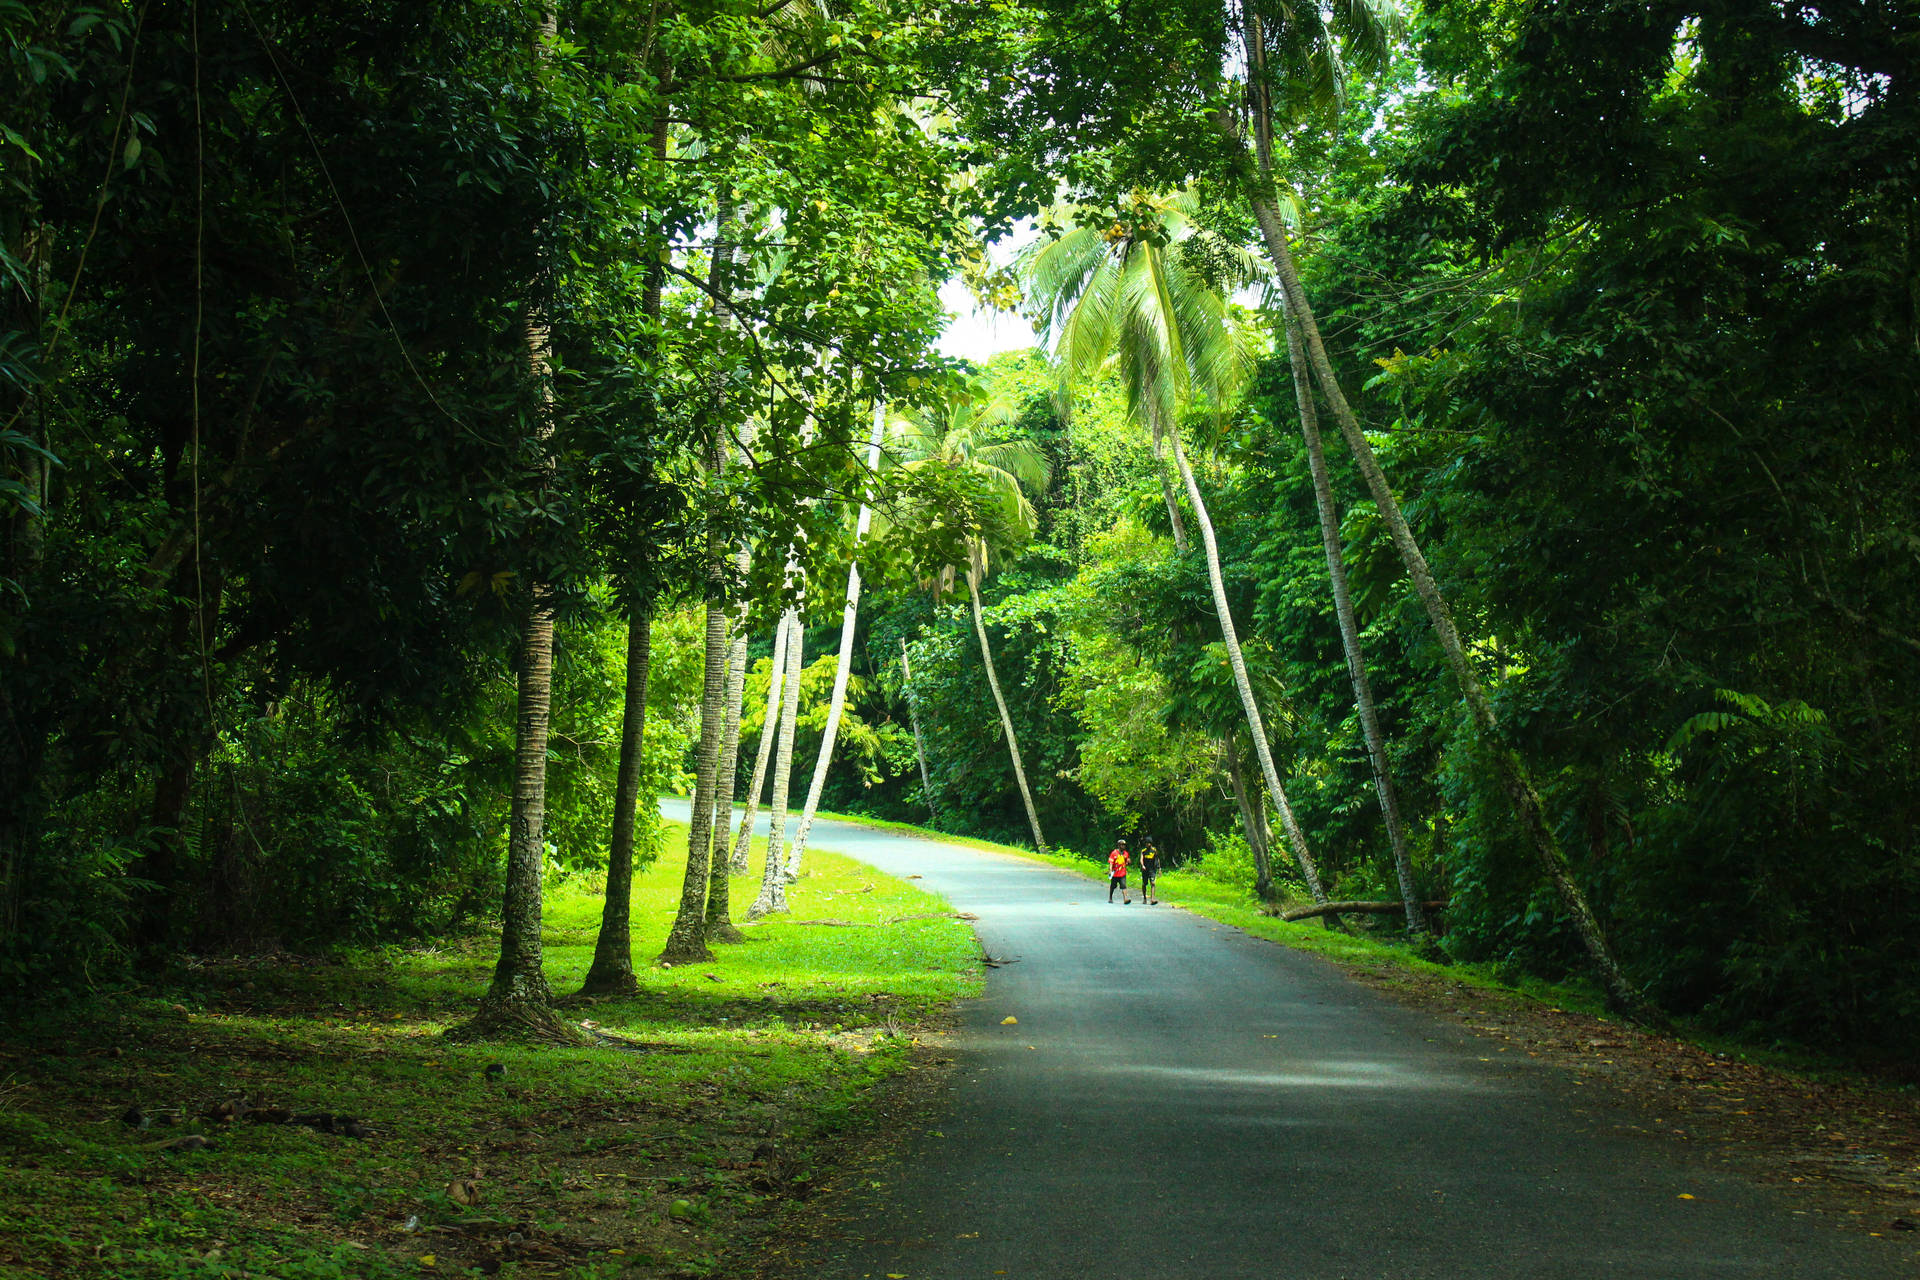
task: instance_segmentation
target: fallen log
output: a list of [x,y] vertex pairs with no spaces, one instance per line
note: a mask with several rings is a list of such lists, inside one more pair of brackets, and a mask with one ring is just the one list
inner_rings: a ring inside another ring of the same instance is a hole
[[[1340,901],[1286,909],[1278,913],[1281,919],[1290,922],[1322,916],[1345,914],[1404,914],[1404,904],[1399,901]],[[1422,904],[1425,909],[1431,911],[1444,910],[1447,906],[1446,901],[1433,901]]]

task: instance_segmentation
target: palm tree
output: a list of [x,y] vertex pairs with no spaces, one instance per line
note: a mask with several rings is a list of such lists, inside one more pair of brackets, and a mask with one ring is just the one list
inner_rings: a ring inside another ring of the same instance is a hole
[[[845,706],[861,586],[857,559],[849,568],[837,663],[826,725],[800,821],[796,828],[792,852],[786,863],[785,874],[789,880],[796,879],[830,766]],[[877,471],[886,416],[884,403],[875,401],[866,467],[870,476]],[[854,538],[856,550],[860,541],[867,535],[872,510],[864,500],[858,511]]]
[[[1237,247],[1201,230],[1192,220],[1198,204],[1190,191],[1163,198],[1137,197],[1127,214],[1130,223],[1101,228],[1086,224],[1034,247],[1021,262],[1040,331],[1054,339],[1063,381],[1076,384],[1110,362],[1117,363],[1133,411],[1169,449],[1199,530],[1225,649],[1266,787],[1315,903],[1328,901],[1316,867],[1275,767],[1227,597],[1214,528],[1181,440],[1177,417],[1184,405],[1203,398],[1220,411],[1241,391],[1252,366],[1248,332],[1230,322],[1226,289],[1255,278],[1251,262]],[[1270,864],[1256,845],[1256,890],[1264,898],[1273,894]]]
[[924,796],[932,825],[939,827],[939,817],[927,762],[923,736],[918,717],[918,711],[912,688],[912,675],[905,636],[900,638],[902,680],[901,692],[907,704],[920,775],[922,779]]
[[651,654],[651,602],[634,605],[630,613],[622,729],[602,921],[596,940],[594,956],[582,988],[582,994],[625,995],[638,990],[631,959],[630,908],[634,843]]
[[756,761],[738,834],[734,840],[729,861],[731,874],[744,875],[748,870],[748,854],[752,830],[778,729],[789,632],[784,612],[776,624],[775,639],[768,670],[768,686]]
[[1283,318],[1302,433],[1307,451],[1335,609],[1356,706],[1402,898],[1406,929],[1414,937],[1430,937],[1430,930],[1413,877],[1410,851],[1398,803],[1362,642],[1348,584],[1340,536],[1340,517],[1333,495],[1312,392],[1300,346],[1297,326]]
[[[709,877],[706,910],[706,933],[709,941],[735,942],[744,940],[730,919],[730,886],[731,864],[728,846],[736,780],[747,645],[746,630],[747,605],[743,602],[736,611],[728,659],[722,738],[713,796],[714,814],[710,830]],[[736,555],[736,567],[743,575],[748,566],[748,553],[744,545]]]
[[[534,580],[529,593],[529,609],[522,626],[517,691],[514,770],[510,804],[508,853],[502,911],[502,942],[493,978],[474,1018],[460,1029],[461,1035],[477,1037],[523,1028],[563,1041],[580,1037],[551,1010],[551,990],[544,973],[541,932],[547,751],[549,730],[555,611],[552,584]],[[553,355],[550,313],[545,299],[527,303],[521,321],[529,375],[538,401],[532,433],[543,457],[542,470],[552,471],[551,440],[554,423]],[[533,51],[536,63],[545,64],[557,36],[557,15],[550,9],[543,11]]]
[[[731,644],[729,629],[731,608],[726,596],[726,551],[718,529],[708,533],[704,681],[686,864],[678,911],[659,959],[675,963],[711,959],[706,942],[708,896],[714,800],[724,720],[724,704]],[[720,447],[710,449],[709,474],[717,481],[725,470],[725,453]]]
[[[758,919],[767,914],[787,911],[783,870],[784,832],[788,801],[794,738],[798,714],[804,633],[797,609],[788,609],[782,621],[788,633],[781,709],[778,723],[773,788],[770,800],[770,829],[760,891],[745,915],[749,920]],[[762,732],[775,732],[773,725]]]
[[[1046,844],[1012,720],[998,677],[983,616],[979,589],[988,571],[992,537],[1024,541],[1037,529],[1037,515],[1024,490],[1044,491],[1051,475],[1044,454],[1030,442],[1008,436],[1018,409],[1012,402],[977,386],[972,393],[954,397],[939,416],[920,412],[907,418],[897,447],[903,468],[944,473],[974,481],[993,502],[981,512],[993,527],[976,520],[961,530],[967,558],[965,566],[943,565],[933,577],[937,594],[951,586],[957,569],[963,575],[968,588],[973,626],[1036,848],[1044,853]],[[943,516],[923,511],[927,518],[937,520]]]
[[1301,285],[1277,198],[1272,142],[1275,116],[1337,105],[1342,78],[1340,50],[1364,68],[1385,64],[1395,26],[1393,11],[1375,0],[1333,7],[1331,25],[1319,7],[1280,0],[1242,6],[1248,114],[1254,137],[1251,158],[1238,120],[1223,111],[1217,118],[1281,288],[1288,317],[1297,325],[1307,364],[1363,477],[1459,687],[1477,735],[1492,762],[1544,874],[1553,885],[1614,1003],[1644,1021],[1659,1022],[1660,1016],[1626,978],[1552,828],[1528,766],[1504,732],[1462,642],[1452,614],[1331,365],[1316,318]]

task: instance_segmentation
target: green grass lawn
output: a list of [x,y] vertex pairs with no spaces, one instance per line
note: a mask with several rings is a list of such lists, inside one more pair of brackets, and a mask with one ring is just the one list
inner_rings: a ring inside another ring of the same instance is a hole
[[[825,850],[809,850],[809,870],[790,891],[793,915],[746,928],[747,943],[717,949],[713,963],[655,968],[679,893],[685,829],[668,832],[664,857],[637,880],[632,917],[641,991],[635,999],[570,1005],[568,1015],[633,1042],[634,1049],[451,1044],[439,1034],[470,1013],[492,970],[494,940],[484,936],[324,958],[205,958],[161,988],[42,1009],[0,1030],[0,1275],[153,1277],[506,1275],[625,1276],[721,1274],[723,1250],[753,1235],[813,1182],[874,1083],[905,1066],[915,1023],[981,984],[973,934],[938,898]],[[581,888],[551,890],[545,912],[546,969],[557,996],[576,990],[590,960],[600,902]],[[306,1124],[205,1119],[220,1102],[244,1095],[254,1108],[359,1119],[371,1134],[355,1138]],[[751,902],[757,878],[734,881],[734,903]],[[145,1130],[121,1121],[133,1103],[149,1115]],[[205,1137],[204,1147],[166,1147],[184,1135]]]

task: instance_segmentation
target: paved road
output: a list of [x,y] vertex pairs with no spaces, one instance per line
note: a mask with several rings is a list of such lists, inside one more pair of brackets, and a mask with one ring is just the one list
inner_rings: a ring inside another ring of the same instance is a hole
[[[962,1004],[951,1090],[927,1131],[911,1137],[884,1187],[860,1195],[804,1274],[828,1278],[1095,1280],[1695,1280],[1873,1280],[1920,1277],[1911,1238],[1874,1238],[1801,1213],[1787,1196],[1719,1171],[1683,1145],[1620,1131],[1600,1103],[1584,1108],[1565,1076],[1379,997],[1322,962],[1177,910],[1106,904],[1103,885],[1014,857],[822,821],[813,842],[922,883],[974,915],[987,954],[1017,961],[989,973],[985,997]],[[684,800],[662,807],[684,819]]]

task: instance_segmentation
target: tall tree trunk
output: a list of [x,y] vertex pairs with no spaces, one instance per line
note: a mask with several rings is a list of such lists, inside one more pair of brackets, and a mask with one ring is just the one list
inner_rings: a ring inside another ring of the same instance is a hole
[[1161,454],[1160,441],[1156,439],[1154,447],[1156,470],[1170,522],[1173,540],[1177,552],[1184,555],[1189,548],[1189,538],[1168,471],[1166,460]]
[[1248,844],[1257,864],[1261,861],[1270,859],[1270,848],[1264,814],[1260,812],[1250,800],[1240,759],[1236,734],[1228,737],[1223,744],[1233,794]]
[[[697,749],[695,786],[690,817],[687,856],[679,908],[659,960],[675,964],[712,958],[706,944],[708,896],[717,778],[724,726],[728,671],[731,648],[729,607],[725,596],[727,552],[718,529],[708,532],[706,613],[701,728]],[[709,447],[709,472],[716,482],[724,475],[727,461],[725,447],[716,439]]]
[[788,635],[787,662],[775,759],[773,790],[770,799],[770,830],[766,848],[760,892],[746,914],[748,919],[757,919],[769,913],[787,911],[784,870],[784,838],[794,740],[798,711],[803,653],[804,632],[797,610],[789,610],[787,616]]
[[[492,982],[473,1019],[454,1033],[466,1038],[529,1031],[550,1038],[575,1042],[581,1036],[551,1011],[551,991],[544,974],[541,935],[545,795],[554,627],[552,585],[535,579],[529,586],[529,611],[523,627],[517,688],[516,740],[500,952]],[[552,346],[550,324],[543,300],[528,303],[522,323],[529,370],[538,399],[534,432],[544,451],[553,430]],[[558,34],[555,13],[544,13],[535,45],[536,62],[543,65]]]
[[1489,700],[1466,655],[1449,609],[1330,364],[1316,319],[1302,289],[1278,209],[1271,193],[1271,161],[1266,159],[1256,167],[1245,167],[1245,146],[1230,119],[1222,118],[1223,129],[1243,164],[1243,186],[1285,296],[1285,304],[1299,328],[1314,376],[1360,469],[1459,686],[1477,732],[1542,869],[1555,888],[1614,1004],[1643,1021],[1658,1023],[1664,1019],[1625,976],[1549,822],[1529,770],[1501,730]]
[[[1225,589],[1215,533],[1204,501],[1183,449],[1178,426],[1170,426],[1166,432],[1174,462],[1185,487],[1200,533],[1224,644],[1265,786],[1282,820],[1282,826],[1316,904],[1327,900],[1318,871],[1282,786],[1269,749],[1263,719],[1253,693]],[[1256,892],[1265,900],[1273,896],[1270,862],[1256,850]]]
[[979,588],[982,564],[976,547],[966,577],[970,597],[972,618],[991,690],[1002,725],[1019,791],[1024,804],[1037,851],[1043,853],[1047,850],[1033,797],[1027,779],[1013,723],[998,680],[984,623]]
[[905,637],[901,637],[900,642],[903,677],[902,693],[908,705],[910,724],[914,738],[918,765],[923,784],[923,792],[929,812],[931,824],[938,828],[939,820],[925,752],[923,737],[917,713],[916,700],[912,691],[912,678]]
[[629,623],[625,696],[603,914],[592,963],[583,983],[583,994],[621,995],[638,990],[631,959],[630,907],[634,845],[643,755],[648,678],[650,673],[652,605],[642,604],[634,607]]
[[[714,825],[718,804],[717,793],[725,727],[733,642],[725,597],[726,557],[717,533],[709,532],[706,661],[702,708],[702,725],[690,827],[687,867],[679,911],[660,959],[673,963],[710,958],[705,939],[713,930],[731,931],[724,907],[717,923],[709,900],[713,873],[713,854],[716,842]],[[736,204],[723,194],[715,214],[716,237],[711,252],[707,286],[721,330],[732,328],[730,301]],[[724,383],[716,375],[708,385],[709,470],[716,481],[725,474],[731,450],[723,431],[725,402]],[[727,886],[724,865],[719,872],[723,895]]]
[[784,613],[776,624],[775,639],[770,663],[767,696],[754,770],[741,823],[733,844],[729,861],[731,874],[742,875],[748,873],[751,837],[780,720],[781,695],[786,673],[786,658],[789,630]]
[[[737,942],[745,940],[731,921],[730,887],[731,864],[728,846],[736,782],[738,751],[747,646],[745,627],[747,608],[743,604],[736,615],[735,630],[729,653],[724,724],[714,794],[714,816],[712,821],[706,923],[708,941]],[[743,547],[737,558],[737,566],[744,572],[748,555]]]
[[[857,555],[860,542],[864,539],[871,519],[870,507],[864,499],[858,511],[854,541],[856,559],[849,568],[838,655],[828,717],[801,818],[796,829],[792,854],[787,863],[785,873],[789,880],[797,878],[808,839],[829,770],[845,703],[854,641],[861,584]],[[877,473],[885,416],[885,404],[876,400],[866,460],[869,475]]]
[[[635,547],[628,550],[630,604],[622,729],[601,925],[592,962],[583,983],[582,994],[622,995],[638,990],[632,964],[630,906],[636,823],[639,811],[648,679],[650,675],[653,600],[643,579],[647,571],[648,548]],[[656,254],[647,268],[640,309],[647,322],[640,340],[642,363],[650,369],[658,359],[658,341],[654,331],[661,313],[664,266]],[[664,111],[656,116],[648,148],[657,167],[666,165],[669,119]],[[657,425],[657,406],[651,398],[642,396],[639,408],[643,435],[651,436]]]
[[659,960],[678,963],[711,959],[706,942],[706,912],[715,788],[724,716],[724,701],[729,651],[728,608],[722,592],[722,574],[717,562],[710,572],[706,611],[704,675],[700,734],[696,758],[696,782],[692,801],[685,872],[678,911]]
[[517,687],[516,748],[510,811],[508,859],[502,914],[502,946],[486,1002],[512,1006],[548,1006],[552,996],[543,971],[541,935],[546,765],[550,714],[554,612],[548,587],[536,586],[533,605],[523,632]]
[[1337,619],[1358,713],[1405,910],[1406,931],[1415,936],[1430,935],[1430,928],[1414,884],[1408,840],[1400,815],[1391,770],[1344,567],[1339,514],[1334,500],[1306,363],[1296,324],[1285,322],[1285,329],[1302,431],[1307,450]]

